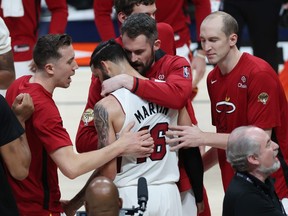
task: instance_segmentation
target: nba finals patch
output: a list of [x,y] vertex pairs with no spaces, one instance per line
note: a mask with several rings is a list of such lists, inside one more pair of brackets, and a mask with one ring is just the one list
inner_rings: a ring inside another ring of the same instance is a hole
[[188,67],[183,67],[183,77],[185,78],[189,78],[190,76],[190,72]]
[[269,98],[269,95],[265,92],[263,92],[259,94],[258,97],[258,102],[260,102],[264,105],[266,105],[267,102]]
[[89,122],[93,121],[94,119],[94,113],[93,109],[89,108],[87,110],[86,109],[82,115],[82,118],[81,118],[84,123],[85,126],[87,126]]

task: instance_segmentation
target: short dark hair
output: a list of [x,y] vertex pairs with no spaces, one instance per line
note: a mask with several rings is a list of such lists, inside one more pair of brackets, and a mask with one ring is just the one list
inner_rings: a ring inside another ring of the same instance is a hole
[[140,35],[144,34],[148,40],[150,44],[154,44],[155,40],[158,39],[158,34],[156,25],[156,21],[148,15],[143,13],[136,13],[138,14],[133,14],[128,17],[124,22],[121,28],[121,32],[122,36],[126,33],[129,38],[134,39]]
[[48,35],[41,36],[38,40],[34,48],[33,53],[33,59],[35,64],[37,68],[41,70],[44,69],[45,64],[47,64],[49,60],[54,59],[58,59],[62,57],[62,56],[59,52],[59,48],[66,46],[70,46],[72,43],[72,39],[69,35],[65,34],[46,34]]
[[130,16],[132,14],[134,6],[138,6],[142,4],[147,6],[155,3],[155,0],[114,0],[114,4],[117,15],[119,12],[123,12],[126,16]]
[[93,66],[94,68],[98,68],[102,70],[103,69],[101,63],[101,61],[105,61],[109,60],[115,63],[119,62],[120,61],[127,60],[127,56],[121,45],[114,41],[116,40],[111,39],[111,40],[101,42],[94,50],[91,56],[90,62],[90,66],[94,65]]

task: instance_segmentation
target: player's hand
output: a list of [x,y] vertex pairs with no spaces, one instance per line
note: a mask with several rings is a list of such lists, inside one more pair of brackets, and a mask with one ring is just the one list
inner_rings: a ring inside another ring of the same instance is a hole
[[[196,55],[195,57],[194,55],[191,64],[191,68],[193,75],[192,84],[192,88],[196,88],[204,76],[206,69],[206,62],[205,58],[201,57],[200,57]],[[204,57],[205,52],[201,50],[198,50],[199,54],[203,55]]]
[[121,74],[110,78],[104,81],[103,80],[102,87],[101,96],[104,97],[110,93],[114,91],[123,87],[129,90],[131,90],[133,87],[134,78],[132,76],[125,74]]
[[197,126],[194,125],[190,126],[169,126],[168,129],[169,129],[166,133],[166,141],[170,146],[170,150],[173,151],[180,149],[180,148],[197,147],[203,144],[203,136],[204,134]]
[[146,157],[150,156],[152,152],[153,154],[154,148],[154,141],[150,134],[148,130],[143,130],[136,132],[130,132],[134,125],[134,122],[130,122],[125,128],[120,136],[119,141],[121,141],[122,142],[123,152],[121,155],[123,156]]
[[30,117],[34,111],[34,106],[33,101],[31,97],[28,93],[20,93],[15,99],[12,105],[12,109],[15,114],[19,120],[21,122],[25,122],[26,120],[30,118]]
[[67,200],[62,200],[60,201],[63,209],[66,215],[67,216],[73,216],[77,213],[76,212],[78,209],[75,210],[71,204],[72,203]]
[[205,207],[204,202],[203,200],[202,202],[198,203],[196,203],[198,214],[199,214],[203,212],[204,212]]

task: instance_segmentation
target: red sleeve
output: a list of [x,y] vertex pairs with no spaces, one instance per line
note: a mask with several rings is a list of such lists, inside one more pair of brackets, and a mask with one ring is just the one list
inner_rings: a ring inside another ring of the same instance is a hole
[[112,10],[113,4],[113,0],[94,0],[93,9],[94,7],[94,19],[96,27],[100,36],[102,41],[108,40],[112,38],[116,38],[116,35],[114,29],[113,23],[111,17]]
[[161,63],[166,65],[165,68],[159,68],[159,70],[167,70],[165,74],[166,74],[165,82],[161,82],[153,80],[144,80],[135,78],[134,82],[135,86],[131,91],[140,97],[144,99],[155,103],[160,105],[175,109],[181,109],[187,104],[187,100],[191,98],[192,88],[192,81],[190,65],[185,58],[176,57],[171,63],[167,63],[166,59],[164,59],[165,63]]
[[95,150],[97,149],[98,142],[98,138],[96,130],[94,124],[94,105],[103,98],[100,96],[101,90],[101,84],[99,80],[92,75],[91,82],[89,89],[89,93],[87,103],[79,124],[78,130],[76,136],[76,148],[79,153],[84,152]]
[[68,10],[66,0],[46,0],[46,3],[48,8],[51,13],[51,20],[49,29],[49,33],[55,33],[53,34],[60,33],[64,33],[66,30],[67,21],[68,17]]
[[205,17],[209,15],[211,12],[211,5],[210,0],[192,0],[193,3],[195,7],[195,17],[196,25],[197,41],[200,41],[200,26]]

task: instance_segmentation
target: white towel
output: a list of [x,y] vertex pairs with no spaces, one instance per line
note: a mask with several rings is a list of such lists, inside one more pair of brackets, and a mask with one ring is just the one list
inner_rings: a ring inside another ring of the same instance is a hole
[[20,17],[24,16],[24,10],[22,2],[22,0],[2,0],[1,5],[2,10],[3,8],[3,16],[6,17]]

